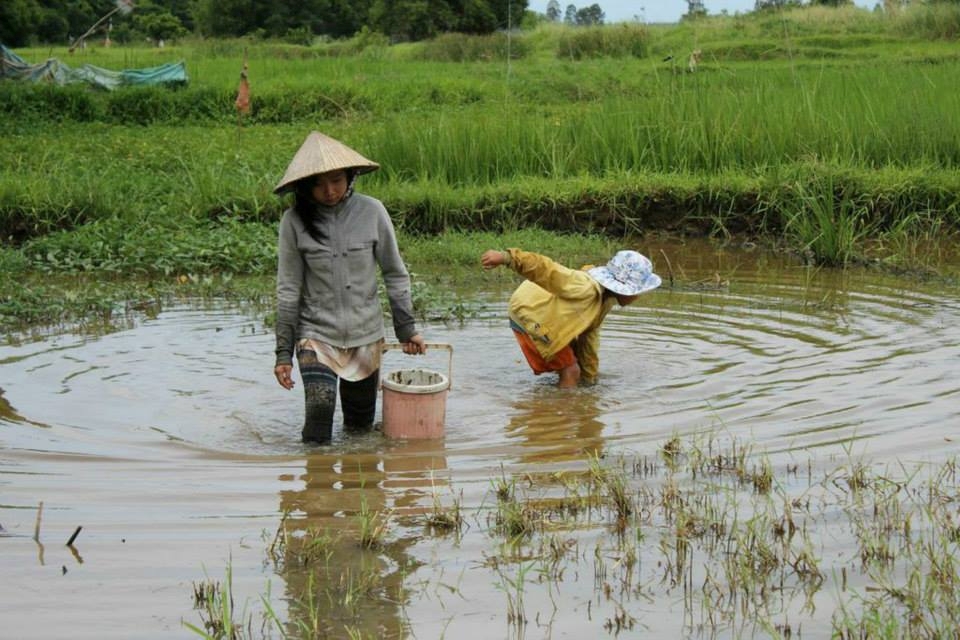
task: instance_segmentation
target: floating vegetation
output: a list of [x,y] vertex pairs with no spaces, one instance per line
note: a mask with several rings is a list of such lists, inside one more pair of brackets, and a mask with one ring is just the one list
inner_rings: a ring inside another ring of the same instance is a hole
[[[287,580],[307,583],[290,609],[292,627],[317,635],[349,627],[353,637],[371,637],[362,613],[379,602],[386,606],[450,593],[466,603],[473,588],[492,589],[503,594],[502,618],[514,638],[547,620],[581,611],[597,629],[613,635],[658,624],[647,619],[650,603],[686,637],[803,636],[803,632],[842,638],[887,637],[951,637],[960,622],[960,580],[957,463],[880,467],[849,454],[830,468],[790,461],[779,464],[735,438],[703,435],[669,439],[658,447],[656,460],[640,456],[588,456],[580,469],[513,477],[504,470],[490,483],[488,503],[464,509],[461,496],[445,507],[434,490],[432,508],[409,513],[370,509],[361,497],[355,531],[298,530],[296,518],[285,516],[267,554]],[[477,531],[486,539],[469,583],[448,584],[441,569],[398,563],[392,547],[416,542],[398,533],[409,520],[419,521],[428,535],[416,545],[444,544],[449,532],[457,532],[456,546]],[[211,637],[226,637],[217,625],[227,623],[231,608],[228,583],[195,585],[195,600]],[[573,583],[584,574],[593,574],[592,593]],[[476,570],[487,576],[485,587],[478,587]],[[348,559],[341,556],[351,548],[360,552]],[[416,631],[417,619],[409,619],[409,629]]]

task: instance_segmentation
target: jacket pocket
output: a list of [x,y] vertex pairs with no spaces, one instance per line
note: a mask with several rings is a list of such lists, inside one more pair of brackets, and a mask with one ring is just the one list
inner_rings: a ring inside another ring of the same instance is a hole
[[333,303],[336,284],[334,268],[335,255],[329,247],[322,245],[314,245],[302,251],[303,258],[306,266],[306,272],[304,276],[304,302],[311,306],[319,304],[328,307]]
[[350,297],[359,300],[369,300],[376,297],[378,283],[377,274],[377,264],[374,252],[376,243],[373,239],[348,245],[346,253],[346,275],[345,279],[350,289]]

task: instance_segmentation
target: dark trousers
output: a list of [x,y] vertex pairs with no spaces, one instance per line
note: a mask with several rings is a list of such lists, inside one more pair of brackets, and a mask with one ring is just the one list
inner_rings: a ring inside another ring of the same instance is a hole
[[333,420],[339,387],[340,401],[345,430],[354,431],[370,430],[374,422],[379,378],[379,371],[376,371],[367,378],[359,381],[351,381],[340,379],[334,371],[318,361],[315,352],[310,350],[300,349],[297,355],[300,374],[304,385],[305,403],[305,419],[302,436],[304,442],[328,443],[332,437]]

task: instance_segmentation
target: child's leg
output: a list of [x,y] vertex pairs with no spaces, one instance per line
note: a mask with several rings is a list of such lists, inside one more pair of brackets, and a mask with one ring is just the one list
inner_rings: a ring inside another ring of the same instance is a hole
[[376,371],[366,379],[357,381],[340,380],[341,407],[344,415],[344,428],[351,430],[366,430],[372,427],[374,421],[379,381],[379,371]]
[[523,354],[533,372],[537,375],[556,371],[559,375],[558,386],[562,388],[574,387],[578,385],[581,373],[579,365],[572,347],[568,345],[561,350],[549,361],[545,361],[539,353],[530,337],[525,333],[514,329],[514,333]]
[[579,383],[581,372],[579,365],[575,359],[573,363],[563,368],[558,371],[559,374],[558,387],[563,388],[569,388],[576,387]]
[[304,349],[300,349],[297,354],[299,370],[304,385],[305,403],[305,420],[302,432],[303,442],[327,443],[331,440],[334,414],[336,403],[338,376],[329,368],[319,362],[314,351]]

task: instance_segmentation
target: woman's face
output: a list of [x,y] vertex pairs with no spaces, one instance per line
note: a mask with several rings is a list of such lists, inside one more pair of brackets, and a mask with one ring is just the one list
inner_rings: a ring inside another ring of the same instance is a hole
[[336,170],[324,173],[318,175],[314,184],[312,191],[312,195],[315,200],[320,203],[327,206],[333,206],[340,202],[346,193],[348,186],[348,176],[346,170]]

